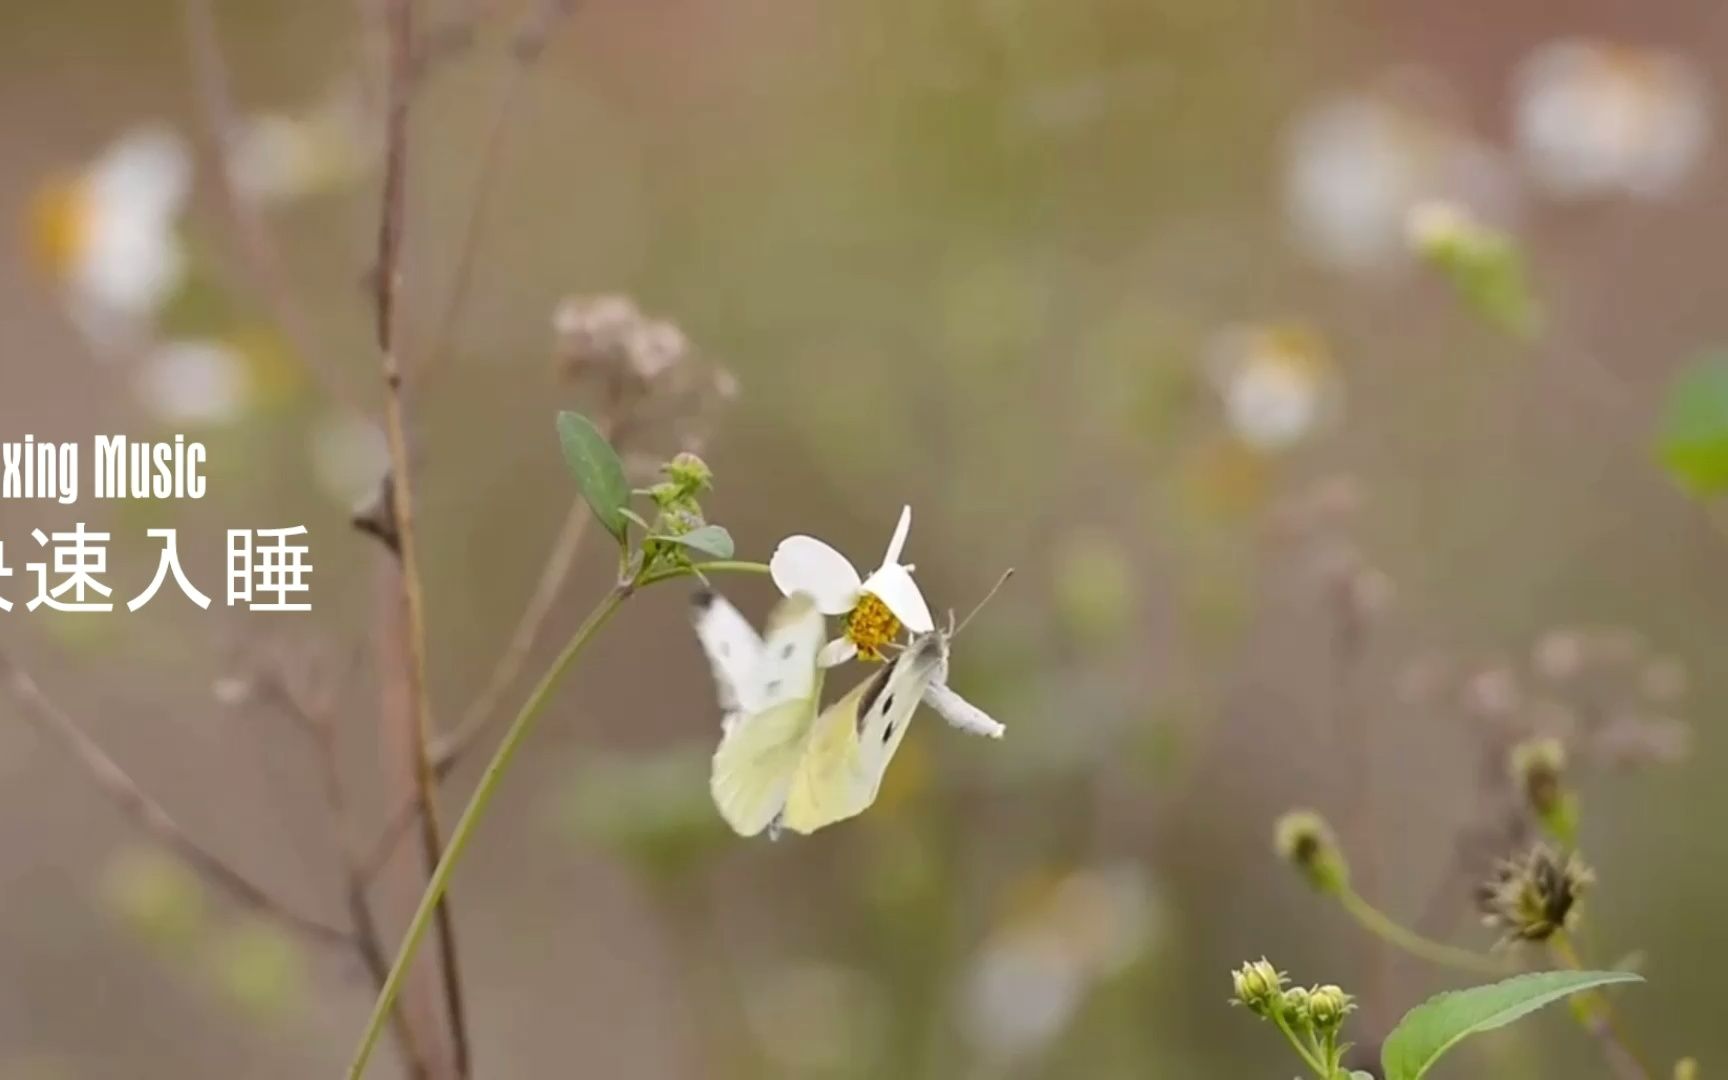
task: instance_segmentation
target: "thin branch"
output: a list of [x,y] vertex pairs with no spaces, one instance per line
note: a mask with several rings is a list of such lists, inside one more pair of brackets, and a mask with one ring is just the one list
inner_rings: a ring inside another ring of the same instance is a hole
[[209,150],[216,163],[216,180],[224,211],[253,284],[269,305],[273,318],[290,343],[303,368],[328,400],[352,403],[338,379],[320,364],[316,337],[286,273],[280,251],[268,223],[236,185],[229,164],[229,150],[242,122],[232,94],[232,83],[211,0],[182,0],[181,8],[185,45],[195,79],[196,97]]
[[191,837],[161,805],[144,792],[99,744],[86,733],[73,718],[48,698],[28,673],[5,657],[0,655],[0,673],[8,693],[31,721],[66,747],[88,771],[103,794],[156,841],[179,855],[196,871],[249,908],[322,945],[352,948],[356,939],[353,932],[292,909]]
[[[351,807],[342,775],[334,713],[339,694],[333,691],[317,704],[308,704],[282,674],[274,671],[267,685],[297,729],[308,735],[316,752],[330,824],[342,859],[346,899],[354,927],[355,950],[377,991],[388,975],[390,956],[367,895],[368,876],[364,872]],[[427,1080],[432,1075],[424,1049],[400,1004],[392,1014],[392,1026],[411,1080]]]
[[479,168],[464,219],[450,287],[420,366],[423,386],[429,381],[451,352],[455,332],[469,296],[477,259],[481,227],[494,194],[506,135],[531,71],[543,53],[557,24],[576,7],[575,0],[544,0],[516,36],[512,48],[513,61],[505,74],[479,156]]
[[[404,388],[396,334],[402,239],[406,206],[407,142],[413,56],[413,0],[391,0],[385,9],[388,71],[385,160],[376,259],[376,333],[385,390],[385,423],[391,462],[388,490],[392,534],[406,620],[407,689],[415,716],[412,732],[414,782],[427,872],[437,865],[444,852],[436,805],[436,782],[427,748],[433,729],[426,674],[425,606],[414,521]],[[470,1076],[470,1052],[453,922],[448,905],[441,897],[435,913],[441,953],[441,973],[458,1077]]]

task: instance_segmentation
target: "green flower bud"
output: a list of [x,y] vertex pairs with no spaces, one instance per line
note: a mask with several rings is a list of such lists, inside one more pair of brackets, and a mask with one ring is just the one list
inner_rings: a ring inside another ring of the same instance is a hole
[[1302,987],[1294,987],[1284,990],[1278,1006],[1279,1015],[1283,1022],[1293,1030],[1300,1033],[1310,1030],[1312,1025],[1310,991]]
[[1275,849],[1280,857],[1297,869],[1313,888],[1327,895],[1334,895],[1342,891],[1348,881],[1348,866],[1339,850],[1333,833],[1323,818],[1313,811],[1299,810],[1286,813],[1275,825]]
[[1355,1009],[1353,996],[1343,992],[1337,985],[1323,985],[1308,992],[1308,1013],[1314,1029],[1322,1034],[1335,1033],[1341,1026],[1346,1016]]
[[1286,977],[1263,957],[1260,961],[1245,963],[1242,968],[1232,973],[1235,1001],[1247,1008],[1257,1016],[1269,1017],[1280,1000]]
[[1479,316],[1515,336],[1527,338],[1537,331],[1540,315],[1528,284],[1522,254],[1509,236],[1479,221],[1458,205],[1433,201],[1412,208],[1407,223],[1411,246],[1417,254],[1441,272]]
[[687,497],[712,487],[713,474],[708,465],[696,454],[686,451],[678,454],[673,459],[662,466],[662,470],[672,484],[676,485]]
[[1519,744],[1510,753],[1510,770],[1514,781],[1534,816],[1550,834],[1569,844],[1576,838],[1577,801],[1564,785],[1566,754],[1563,744],[1555,738],[1535,738]]

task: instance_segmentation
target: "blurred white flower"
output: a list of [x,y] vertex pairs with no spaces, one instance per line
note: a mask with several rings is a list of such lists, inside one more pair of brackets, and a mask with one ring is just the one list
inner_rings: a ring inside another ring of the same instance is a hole
[[162,343],[152,348],[136,372],[136,388],[141,404],[152,415],[165,423],[222,424],[235,422],[242,416],[251,400],[251,382],[244,356],[239,351],[215,340],[179,340]]
[[146,124],[125,133],[80,173],[48,182],[37,194],[31,217],[37,255],[47,271],[66,290],[73,317],[98,345],[111,345],[137,332],[169,298],[184,276],[187,260],[176,230],[190,190],[193,163],[183,138],[163,124]]
[[242,198],[262,204],[282,203],[338,190],[356,181],[365,171],[369,160],[366,148],[364,119],[357,100],[350,94],[335,94],[305,113],[265,112],[247,118],[229,142],[226,165],[235,188]]
[[1127,970],[1146,952],[1156,930],[1155,899],[1143,870],[1132,863],[1074,871],[1058,881],[1030,911],[1000,927],[989,935],[966,980],[964,1017],[968,1035],[975,1045],[998,1061],[1022,1059],[1042,1051],[1065,1030],[1084,1002],[1087,992],[1099,981]]
[[1655,199],[1673,192],[1695,167],[1710,140],[1711,114],[1707,82],[1698,68],[1684,58],[1664,52],[1575,39],[1549,43],[1534,51],[1522,64],[1517,77],[1515,123],[1518,145],[1529,173],[1552,194],[1563,199],[1622,195]]
[[1226,424],[1237,439],[1254,450],[1271,453],[1287,450],[1309,437],[1335,407],[1339,391],[1324,345],[1314,334],[1298,327],[1255,327],[1230,331],[1221,336],[1208,360],[1208,373],[1220,396]]
[[314,476],[320,489],[344,507],[356,507],[374,498],[390,466],[388,446],[384,432],[373,422],[353,413],[333,413],[322,420],[312,429],[309,446]]
[[818,662],[831,667],[855,656],[881,661],[881,647],[896,639],[902,626],[914,633],[927,633],[935,627],[929,609],[911,573],[912,567],[899,563],[909,533],[911,512],[908,505],[902,512],[880,567],[863,579],[848,559],[828,544],[810,536],[794,535],[781,541],[770,559],[771,577],[784,596],[800,592],[811,595],[822,614],[846,616],[845,634],[824,646]]
[[[1427,199],[1448,198],[1467,204],[1492,219],[1510,216],[1516,198],[1509,174],[1497,153],[1454,123],[1443,109],[1404,87],[1376,93],[1357,93],[1326,100],[1298,115],[1289,126],[1285,140],[1284,199],[1289,226],[1303,251],[1321,263],[1339,270],[1377,270],[1400,264],[1405,253],[1405,221],[1412,206]],[[1422,86],[1420,80],[1410,80],[1408,86]]]

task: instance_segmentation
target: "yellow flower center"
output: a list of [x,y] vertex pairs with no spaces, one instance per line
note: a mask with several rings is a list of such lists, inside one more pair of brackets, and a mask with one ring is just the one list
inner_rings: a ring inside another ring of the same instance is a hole
[[902,626],[900,621],[881,599],[872,594],[864,594],[846,619],[845,637],[856,646],[861,660],[883,661],[882,647],[892,642],[899,636]]
[[74,179],[58,179],[45,184],[36,194],[29,211],[29,223],[32,252],[40,266],[57,280],[67,279],[86,245],[90,217],[83,186]]

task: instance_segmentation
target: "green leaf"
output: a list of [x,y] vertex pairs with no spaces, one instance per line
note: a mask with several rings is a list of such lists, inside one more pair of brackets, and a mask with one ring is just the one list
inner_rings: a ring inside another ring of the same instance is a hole
[[1419,1080],[1443,1054],[1467,1036],[1504,1026],[1546,1005],[1574,993],[1609,984],[1642,981],[1640,976],[1623,972],[1552,971],[1520,975],[1494,984],[1437,995],[1408,1012],[1382,1045],[1382,1060],[1386,1080]]
[[680,545],[695,552],[717,559],[730,559],[735,551],[733,541],[726,529],[718,525],[707,524],[680,535],[664,535],[649,537],[654,540]]
[[581,494],[601,524],[615,537],[622,540],[625,534],[626,520],[624,513],[629,500],[629,493],[620,459],[608,441],[586,417],[571,411],[562,411],[557,416],[557,428],[564,457],[576,479]]
[[1728,491],[1728,351],[1718,350],[1704,354],[1674,381],[1669,391],[1658,437],[1658,453],[1669,474],[1693,495],[1706,496]]

